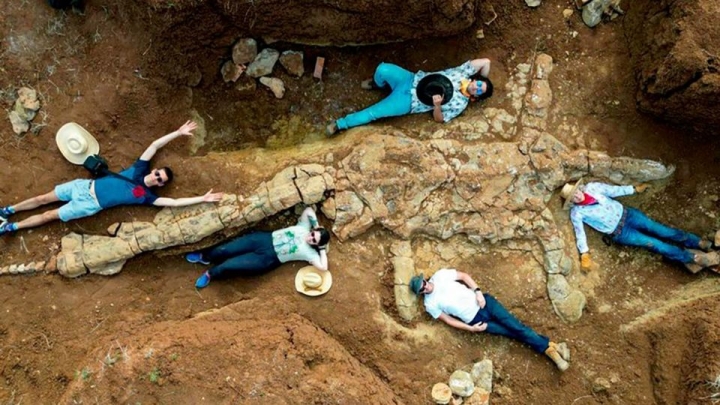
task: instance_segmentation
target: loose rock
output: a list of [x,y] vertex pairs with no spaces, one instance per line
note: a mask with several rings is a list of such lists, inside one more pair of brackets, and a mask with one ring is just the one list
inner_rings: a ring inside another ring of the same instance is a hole
[[280,63],[286,70],[290,74],[300,77],[304,74],[304,66],[303,64],[304,56],[303,52],[293,51],[286,51],[281,54],[279,59]]
[[526,4],[530,7],[534,8],[539,6],[541,4],[541,0],[525,0]]
[[243,65],[252,62],[256,58],[257,54],[257,44],[255,40],[251,38],[244,38],[237,41],[232,50],[232,59],[235,64],[239,65]]
[[229,82],[233,82],[237,81],[241,74],[243,73],[244,69],[242,66],[236,64],[232,61],[226,61],[221,68],[221,72],[224,82],[228,83]]
[[238,80],[235,85],[235,89],[239,92],[241,97],[247,97],[253,95],[257,87],[256,80],[246,75],[242,75]]
[[449,386],[453,393],[454,394],[462,397],[466,397],[471,396],[475,389],[475,386],[472,377],[468,372],[460,370],[456,370],[450,377],[449,382]]
[[246,73],[251,77],[257,78],[271,74],[275,65],[278,60],[280,55],[278,51],[270,48],[267,48],[262,50],[248,67]]
[[29,122],[21,117],[16,111],[11,111],[8,116],[12,125],[13,130],[17,135],[21,135],[29,130],[30,126]]
[[452,398],[452,392],[449,386],[443,383],[438,383],[433,386],[432,391],[432,397],[435,403],[444,405],[449,403]]
[[584,23],[591,28],[594,27],[600,23],[604,12],[610,5],[610,0],[593,0],[584,6],[582,16]]
[[285,92],[285,88],[284,84],[282,80],[277,78],[261,77],[260,79],[260,83],[268,87],[272,91],[276,98],[280,99],[283,98]]

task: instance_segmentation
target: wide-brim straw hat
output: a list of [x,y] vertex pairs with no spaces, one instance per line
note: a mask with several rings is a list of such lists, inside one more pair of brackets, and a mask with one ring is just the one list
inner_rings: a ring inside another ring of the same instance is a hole
[[313,266],[305,266],[297,272],[295,280],[295,289],[302,294],[310,296],[319,296],[328,292],[332,285],[332,274],[328,271],[321,271]]
[[584,179],[580,178],[575,184],[568,183],[564,185],[561,191],[561,197],[565,200],[563,206],[563,210],[569,210],[573,204],[572,197],[576,192],[584,183]]
[[99,153],[99,145],[96,139],[85,129],[76,123],[71,122],[62,126],[58,131],[56,137],[56,142],[60,151],[67,160],[74,164],[79,165],[83,164],[88,156],[94,155]]

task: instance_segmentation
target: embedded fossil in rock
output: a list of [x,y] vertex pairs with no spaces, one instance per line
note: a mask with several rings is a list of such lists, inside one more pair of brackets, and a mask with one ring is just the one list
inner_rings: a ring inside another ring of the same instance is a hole
[[[586,150],[571,150],[544,130],[549,104],[541,99],[550,88],[545,84],[533,84],[525,97],[526,108],[516,112],[523,127],[517,135],[512,134],[502,139],[517,137],[518,141],[481,143],[441,139],[419,140],[404,136],[395,130],[379,127],[362,127],[350,132],[337,142],[328,143],[304,158],[305,162],[325,162],[324,156],[338,149],[350,150],[342,160],[330,164],[310,163],[293,165],[281,170],[270,181],[264,181],[247,197],[229,194],[219,203],[180,208],[165,208],[157,214],[152,222],[127,222],[111,226],[113,236],[69,234],[62,239],[62,249],[57,255],[57,268],[63,276],[74,277],[89,273],[107,275],[119,273],[127,259],[141,253],[197,242],[208,236],[226,229],[240,230],[298,204],[322,203],[322,212],[333,221],[332,231],[341,240],[347,240],[365,232],[374,225],[381,225],[403,241],[419,235],[447,239],[455,235],[465,235],[472,243],[525,242],[529,246],[539,246],[544,256],[548,295],[557,314],[565,321],[571,322],[580,319],[585,303],[584,295],[568,283],[565,277],[572,269],[573,263],[547,204],[557,187],[586,175],[621,183],[652,181],[668,177],[674,169],[654,161],[619,157],[613,158],[601,152]],[[415,272],[408,246],[398,245],[393,251],[395,266],[395,294],[400,316],[412,320],[417,310],[406,284]],[[546,81],[552,68],[549,56],[540,54],[534,64],[533,83]],[[0,274],[38,271],[48,266],[34,264],[0,267]]]

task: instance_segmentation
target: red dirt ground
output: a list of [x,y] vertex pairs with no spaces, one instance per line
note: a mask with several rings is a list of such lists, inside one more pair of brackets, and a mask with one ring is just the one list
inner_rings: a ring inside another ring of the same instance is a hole
[[[551,311],[539,268],[531,259],[490,247],[490,254],[446,264],[468,272],[524,320],[543,333],[570,342],[574,365],[562,376],[545,360],[518,344],[497,337],[475,336],[446,328],[424,316],[406,331],[398,327],[392,303],[391,268],[385,261],[391,237],[377,230],[333,249],[330,257],[335,280],[334,289],[320,300],[307,299],[295,293],[291,281],[299,265],[287,265],[261,278],[228,280],[198,293],[192,286],[200,270],[177,257],[143,256],[131,261],[119,276],[64,279],[57,275],[0,278],[0,401],[10,404],[91,403],[429,403],[430,387],[456,369],[487,356],[496,363],[495,404],[641,404],[708,403],[715,389],[705,383],[720,375],[717,359],[718,297],[710,296],[678,307],[624,334],[619,328],[650,310],[664,306],[683,286],[690,296],[703,289],[696,281],[715,282],[715,274],[691,275],[678,266],[638,250],[604,246],[596,234],[589,239],[602,270],[573,276],[590,298],[586,313],[578,323],[565,326]],[[701,233],[718,227],[718,145],[716,140],[656,122],[635,111],[634,82],[621,19],[588,30],[577,15],[565,22],[561,12],[570,2],[547,0],[539,9],[528,9],[523,2],[489,1],[499,16],[478,40],[473,29],[458,37],[358,48],[319,48],[278,43],[277,49],[304,49],[307,62],[322,54],[328,60],[324,82],[285,77],[289,92],[281,101],[260,87],[252,99],[238,99],[232,87],[223,83],[218,68],[229,53],[228,44],[208,43],[187,56],[159,45],[152,28],[143,25],[150,10],[100,0],[90,4],[85,17],[56,12],[38,0],[0,4],[2,103],[9,110],[16,88],[26,84],[42,94],[42,114],[33,122],[47,124],[35,135],[14,136],[7,120],[0,122],[0,204],[10,204],[51,189],[56,184],[86,175],[82,168],[69,165],[56,150],[53,134],[65,121],[79,122],[99,139],[103,153],[115,168],[131,163],[152,140],[178,127],[195,108],[213,135],[197,153],[322,141],[325,122],[380,96],[354,90],[379,61],[395,62],[411,69],[435,70],[478,56],[492,57],[497,96],[488,105],[499,106],[509,69],[542,51],[557,59],[551,78],[555,99],[549,131],[571,146],[587,145],[619,155],[657,159],[676,164],[678,171],[664,192],[626,199],[662,221]],[[55,224],[0,239],[0,265],[45,259],[66,232],[102,233],[109,224],[132,217],[147,220],[156,212],[151,208],[120,208],[68,224]],[[164,195],[177,196],[200,194],[211,188],[241,193],[255,186],[180,164],[190,155],[185,139],[165,147],[156,161],[177,167],[178,178]],[[296,364],[304,379],[296,380],[273,361],[272,347],[286,347],[291,328],[301,328],[305,345],[284,351],[303,360]],[[391,120],[400,128],[428,125],[429,117],[417,116]],[[211,323],[194,315],[222,307],[220,321],[235,320],[236,324]],[[237,353],[223,339],[233,325],[247,327],[236,335]],[[202,82],[194,88],[183,85],[195,67],[202,73]],[[592,387],[599,376],[611,381],[611,389],[595,392]],[[564,120],[582,128],[579,140],[563,129]],[[284,215],[263,226],[271,228],[294,220]],[[571,232],[566,218],[557,219],[566,233]],[[123,350],[130,350],[132,362],[123,357]],[[203,27],[185,27],[189,34]]]

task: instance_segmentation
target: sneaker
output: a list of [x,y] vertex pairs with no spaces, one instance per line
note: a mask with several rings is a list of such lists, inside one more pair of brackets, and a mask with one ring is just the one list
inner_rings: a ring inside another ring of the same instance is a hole
[[200,263],[204,265],[208,265],[211,263],[210,262],[203,259],[202,253],[198,252],[194,252],[186,254],[185,259],[190,263]]
[[559,370],[563,372],[569,368],[569,364],[560,354],[557,349],[557,345],[553,343],[553,344],[549,345],[545,352],[545,353],[556,365]]
[[332,137],[333,136],[338,132],[338,128],[336,122],[334,121],[327,125],[326,130],[326,134],[328,137]]
[[0,217],[6,220],[12,215],[16,212],[10,208],[10,206],[0,207]]
[[196,281],[195,286],[197,289],[201,289],[206,287],[209,283],[211,279],[211,278],[208,271],[205,271]]
[[0,221],[0,236],[1,236],[7,233],[14,232],[17,230],[17,224],[15,223],[7,222],[7,220],[3,219],[1,220]]
[[[699,243],[699,248],[704,251],[707,252],[711,251],[713,246],[713,242],[709,240],[705,239],[702,239]],[[0,215],[2,214],[1,212]]]
[[699,253],[695,254],[694,261],[695,264],[699,265],[703,268],[713,266],[720,264],[720,253],[715,251],[707,253]]

